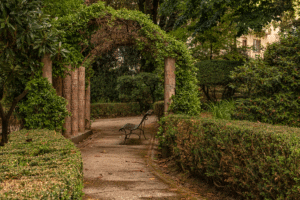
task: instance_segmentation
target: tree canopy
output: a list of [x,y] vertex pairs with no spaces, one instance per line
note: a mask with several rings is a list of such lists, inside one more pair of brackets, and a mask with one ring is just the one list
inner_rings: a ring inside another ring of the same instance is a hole
[[189,23],[191,19],[197,21],[191,28],[193,29],[194,33],[203,32],[215,26],[221,22],[221,19],[229,10],[232,14],[232,22],[236,23],[236,27],[238,31],[237,36],[247,33],[250,28],[255,31],[260,31],[263,27],[265,25],[273,20],[280,21],[280,16],[286,11],[292,11],[294,10],[293,6],[294,0],[166,0],[163,6],[165,10],[169,10],[171,12],[184,2],[184,10],[180,16],[177,20],[175,24],[175,28],[177,28],[184,24]]

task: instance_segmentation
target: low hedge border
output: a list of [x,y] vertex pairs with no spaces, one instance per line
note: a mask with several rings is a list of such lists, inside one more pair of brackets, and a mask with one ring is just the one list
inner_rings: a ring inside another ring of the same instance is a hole
[[171,115],[163,118],[162,117],[160,130],[158,136],[160,143],[160,147],[166,147],[170,149],[174,160],[176,160],[183,170],[189,170],[192,174],[204,178],[217,186],[226,190],[230,190],[240,195],[245,199],[300,199],[300,129],[284,126],[275,126],[267,124],[244,121],[233,121],[191,117],[187,116]]
[[11,133],[9,142],[4,147],[0,147],[0,199],[72,199],[81,199],[83,194],[82,192],[83,186],[83,165],[80,151],[75,146],[72,142],[64,138],[61,134],[54,131],[44,130],[22,130],[20,131]]
[[134,116],[139,115],[141,114],[140,109],[140,107],[138,103],[134,102],[135,103],[95,103],[91,104],[91,118],[95,119],[100,118],[108,118],[117,117]]

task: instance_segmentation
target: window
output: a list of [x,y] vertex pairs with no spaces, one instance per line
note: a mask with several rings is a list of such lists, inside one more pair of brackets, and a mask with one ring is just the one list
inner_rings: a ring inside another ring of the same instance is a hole
[[261,40],[254,39],[253,42],[253,51],[259,53],[261,49]]
[[242,40],[242,45],[243,47],[247,47],[247,40],[245,39],[246,40]]

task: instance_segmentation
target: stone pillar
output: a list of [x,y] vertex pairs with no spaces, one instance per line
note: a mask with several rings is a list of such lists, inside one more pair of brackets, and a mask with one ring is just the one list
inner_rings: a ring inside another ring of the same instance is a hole
[[61,77],[57,77],[53,79],[53,86],[56,91],[57,95],[62,97],[63,95],[63,90],[62,92],[63,88],[63,81]]
[[167,111],[171,103],[171,99],[172,95],[175,95],[175,58],[173,58],[167,57],[169,58],[165,58],[165,69],[164,74],[165,78],[164,85],[164,113],[167,114]]
[[71,72],[72,85],[71,88],[72,91],[71,96],[71,101],[72,123],[72,128],[71,132],[72,136],[74,136],[78,135],[78,100],[78,68],[75,69],[75,70]]
[[87,89],[85,92],[85,128],[87,129],[91,129],[90,120],[90,81],[89,81]]
[[[65,78],[63,80],[63,96],[67,101],[68,102],[67,107],[67,109],[70,113],[71,111],[71,88],[72,84],[71,75],[67,74],[71,71],[66,71],[65,74]],[[71,136],[71,117],[69,116],[70,117],[66,117],[65,120],[64,128],[66,129],[64,133],[64,136],[68,138]],[[68,69],[71,69],[71,65],[67,66]]]
[[78,109],[79,127],[79,131],[80,133],[84,132],[85,128],[85,67],[80,66],[82,67],[79,68],[78,83],[78,96],[79,100],[78,104],[79,108]]
[[44,63],[44,66],[42,70],[43,72],[43,77],[47,78],[52,85],[52,61],[50,57],[50,54],[45,54],[41,61]]

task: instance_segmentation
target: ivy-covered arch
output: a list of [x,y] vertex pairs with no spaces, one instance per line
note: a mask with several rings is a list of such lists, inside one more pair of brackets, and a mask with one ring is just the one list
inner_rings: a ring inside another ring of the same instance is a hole
[[[193,115],[200,113],[200,103],[197,84],[196,73],[196,69],[193,64],[194,62],[192,56],[184,43],[179,41],[168,35],[150,20],[148,16],[138,11],[120,10],[115,10],[110,7],[106,7],[102,1],[88,6],[82,5],[76,13],[59,18],[53,19],[52,23],[59,32],[62,42],[62,48],[67,49],[70,53],[67,54],[65,58],[53,60],[53,72],[54,76],[63,76],[64,72],[67,68],[61,66],[71,64],[74,68],[82,66],[88,69],[94,58],[104,53],[117,46],[127,46],[131,45],[136,47],[141,52],[143,56],[151,55],[151,60],[156,66],[155,72],[162,77],[164,76],[164,61],[166,57],[176,58],[176,93],[171,106],[172,110],[176,113],[183,113]],[[87,73],[86,79],[89,80],[89,73]]]

